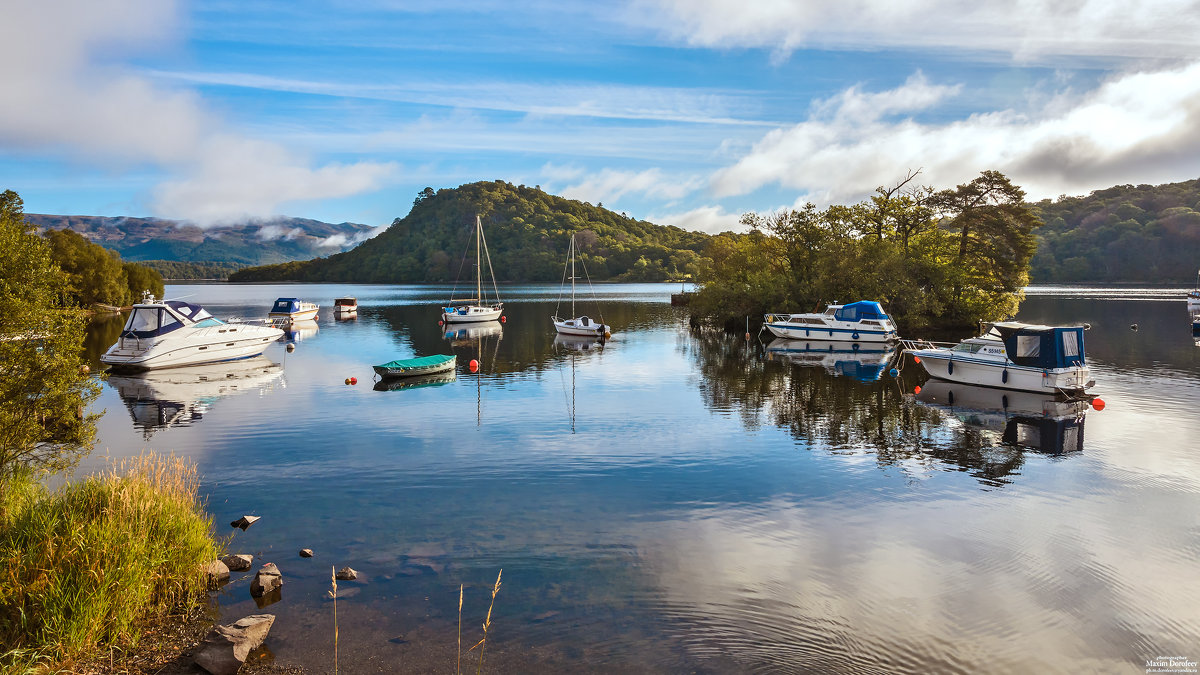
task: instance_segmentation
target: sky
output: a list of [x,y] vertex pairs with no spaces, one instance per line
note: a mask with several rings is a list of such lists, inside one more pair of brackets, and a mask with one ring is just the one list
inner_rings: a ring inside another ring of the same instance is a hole
[[636,218],[708,232],[737,229],[740,214],[814,204],[853,203],[919,169],[919,183],[942,189],[967,182],[984,170],[1001,170],[1035,199],[1081,194],[1118,184],[1154,184],[1200,178],[1200,1],[1010,0],[968,4],[957,0],[619,0],[608,3],[559,1],[309,1],[17,0],[6,5],[0,28],[0,188],[17,190],[29,213],[165,217],[209,227],[282,215],[382,226],[407,214],[418,191],[498,179],[605,206]]

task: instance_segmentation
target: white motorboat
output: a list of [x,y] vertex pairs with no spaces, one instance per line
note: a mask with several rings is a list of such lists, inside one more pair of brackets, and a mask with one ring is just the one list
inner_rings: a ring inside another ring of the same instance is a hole
[[[586,316],[578,316],[575,312],[575,283],[577,279],[575,266],[576,252],[576,242],[573,232],[570,238],[568,255],[569,271],[569,277],[571,284],[571,294],[570,299],[571,305],[570,318],[566,319],[558,317],[558,305],[554,314],[551,318],[556,331],[561,335],[566,335],[601,338],[605,339],[611,336],[611,327],[603,323],[603,316],[599,323]],[[567,274],[567,267],[565,263],[563,283],[560,287],[559,304],[562,298],[562,289],[565,285]]]
[[1069,398],[1049,393],[1012,391],[930,379],[916,394],[916,399],[925,404],[942,410],[964,423],[979,428],[1000,433],[1002,442],[1052,454],[1083,451],[1083,420],[1090,405],[1086,398]]
[[784,314],[764,314],[764,327],[777,337],[788,339],[866,342],[888,342],[897,339],[897,332],[894,323],[877,301],[860,301],[843,305],[832,304],[822,313]]
[[[500,301],[483,231],[480,217],[477,214],[475,235],[476,251],[476,273],[477,281],[475,298],[456,299],[452,297],[450,301],[442,307],[442,321],[446,323],[462,323],[500,320],[503,310],[503,305]],[[495,301],[490,303],[485,297],[482,288],[482,269],[484,260],[486,260],[493,286]]]
[[1060,327],[1010,322],[987,323],[988,330],[982,336],[966,339],[955,345],[949,345],[918,341],[902,341],[906,352],[912,355],[930,376],[954,382],[1032,392],[1080,394],[1094,385],[1085,358],[1083,326]]
[[225,322],[217,319],[199,305],[177,301],[158,301],[147,293],[141,302],[135,305],[116,342],[99,360],[115,369],[142,370],[228,361],[258,356],[284,332],[270,325],[233,321]]
[[870,343],[793,340],[778,338],[766,346],[768,359],[784,361],[801,366],[820,366],[834,376],[847,376],[864,382],[877,381],[882,376],[895,352],[895,347],[887,343]]
[[358,307],[356,298],[349,297],[335,299],[334,304],[334,310],[335,318],[341,319],[356,318]]
[[277,323],[291,323],[305,321],[316,320],[319,309],[319,305],[294,298],[278,298],[267,316],[271,321]]

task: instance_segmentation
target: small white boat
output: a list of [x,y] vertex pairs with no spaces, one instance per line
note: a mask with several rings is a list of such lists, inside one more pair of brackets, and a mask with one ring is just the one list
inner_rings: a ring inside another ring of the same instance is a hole
[[334,304],[334,313],[336,318],[353,318],[357,316],[358,306],[356,298],[349,297],[335,299]]
[[902,341],[906,352],[912,355],[930,376],[953,382],[1032,392],[1080,394],[1094,385],[1085,358],[1083,326],[1060,327],[1010,322],[987,323],[988,330],[982,336],[966,339],[953,346],[926,342]]
[[[456,299],[452,298],[442,309],[442,322],[447,323],[463,323],[499,320],[503,312],[503,305],[500,301],[482,227],[481,219],[477,214],[475,235],[476,251],[476,266],[477,277],[476,294],[475,298]],[[482,268],[485,259],[492,279],[493,288],[496,300],[490,303],[484,295],[482,283]]]
[[818,366],[835,376],[846,376],[865,382],[880,380],[895,352],[894,346],[887,343],[868,343],[825,341],[788,340],[776,338],[766,348],[768,358],[803,366]]
[[147,293],[141,302],[134,305],[116,343],[109,348],[100,360],[115,369],[142,370],[228,361],[258,356],[284,332],[269,325],[218,320],[198,305],[177,301],[158,301]]
[[319,309],[319,305],[294,298],[277,298],[267,317],[274,322],[287,323],[312,320],[316,320]]
[[877,301],[860,301],[844,305],[832,304],[822,313],[786,314],[764,314],[764,327],[777,337],[786,339],[864,342],[887,342],[897,339],[897,332],[894,323]]
[[[570,316],[575,318],[563,319],[558,316],[558,307],[552,317],[552,322],[558,334],[575,336],[592,337],[603,339],[611,337],[611,327],[603,323],[603,316],[599,323],[586,316],[576,316],[575,311],[575,282],[577,278],[575,266],[576,246],[574,234],[572,233],[569,244],[568,261],[570,266],[571,296],[571,307]],[[562,288],[565,284],[566,278],[560,289],[559,303],[561,304],[562,294]]]

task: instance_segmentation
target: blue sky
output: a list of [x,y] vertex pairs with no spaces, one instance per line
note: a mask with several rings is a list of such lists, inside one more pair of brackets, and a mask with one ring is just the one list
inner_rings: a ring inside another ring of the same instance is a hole
[[140,0],[89,3],[50,1],[10,5],[0,32],[6,94],[0,102],[0,187],[18,190],[31,213],[160,216],[211,225],[282,215],[382,225],[407,213],[418,190],[495,179],[531,185],[657,222],[710,231],[734,228],[742,212],[854,201],[918,168],[925,183],[942,188],[967,181],[984,169],[1000,169],[1038,198],[1082,193],[1120,183],[1158,183],[1200,177],[1200,3],[1169,0],[1155,3],[999,1],[973,8],[950,0],[816,0],[749,3],[726,0],[634,0],[630,2],[179,2]]

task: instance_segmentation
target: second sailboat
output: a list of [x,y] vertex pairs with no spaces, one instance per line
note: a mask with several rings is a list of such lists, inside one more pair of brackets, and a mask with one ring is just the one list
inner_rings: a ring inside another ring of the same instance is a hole
[[[569,247],[568,258],[571,286],[571,319],[562,319],[557,314],[559,309],[551,319],[558,334],[584,336],[605,339],[611,336],[611,327],[604,324],[602,315],[599,323],[586,316],[575,316],[575,282],[577,278],[575,270],[575,259],[577,247],[574,235],[572,233]],[[567,266],[565,263],[564,268],[564,288],[567,275]],[[561,289],[559,302],[561,303]]]
[[[456,299],[452,296],[450,302],[442,308],[442,320],[446,323],[457,323],[491,321],[499,319],[503,311],[503,303],[500,301],[480,218],[477,214],[475,231],[477,285],[475,298]],[[495,302],[488,302],[482,291],[482,267],[486,259],[494,290]]]

